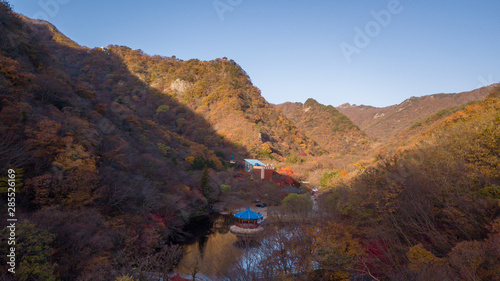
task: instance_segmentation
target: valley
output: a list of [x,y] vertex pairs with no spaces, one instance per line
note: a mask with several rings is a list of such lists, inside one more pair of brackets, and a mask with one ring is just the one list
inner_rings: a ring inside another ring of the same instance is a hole
[[[362,105],[323,105],[311,97],[304,102],[269,103],[244,69],[233,60],[224,57],[204,60],[153,55],[121,45],[92,48],[78,45],[50,23],[15,14],[6,2],[0,2],[0,170],[1,200],[9,198],[7,171],[15,171],[18,226],[16,239],[19,255],[18,273],[12,279],[6,268],[6,255],[0,256],[1,280],[185,280],[203,275],[218,280],[498,280],[500,226],[500,84],[495,84],[468,92],[412,97],[399,104],[381,108]],[[229,232],[230,225],[235,224],[233,215],[248,206],[266,213],[265,234],[254,239],[237,237]],[[6,252],[8,235],[2,221],[0,251]],[[0,211],[6,215],[8,205],[2,204]]]

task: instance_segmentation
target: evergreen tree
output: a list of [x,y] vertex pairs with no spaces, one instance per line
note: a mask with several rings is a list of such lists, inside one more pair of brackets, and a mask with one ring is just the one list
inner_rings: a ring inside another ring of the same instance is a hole
[[207,201],[211,206],[214,202],[214,199],[211,193],[210,186],[209,176],[208,172],[208,168],[206,165],[203,169],[201,177],[201,183],[200,181],[201,190]]

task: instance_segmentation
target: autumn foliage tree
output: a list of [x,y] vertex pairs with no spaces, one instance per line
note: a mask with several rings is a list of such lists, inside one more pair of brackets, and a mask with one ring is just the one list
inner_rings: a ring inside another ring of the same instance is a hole
[[[78,45],[62,34],[52,24],[15,14],[5,2],[0,2],[0,143],[0,168],[24,169],[24,175],[18,177],[17,201],[22,207],[21,215],[46,232],[38,233],[30,227],[34,237],[47,236],[39,239],[43,248],[55,250],[48,254],[40,251],[40,258],[48,262],[42,266],[32,262],[24,268],[45,268],[46,276],[39,272],[26,273],[28,279],[53,279],[52,275],[65,280],[101,280],[102,276],[119,277],[130,263],[120,261],[118,253],[129,240],[138,245],[132,250],[140,253],[145,249],[152,249],[148,254],[152,262],[144,266],[144,270],[159,270],[159,264],[165,257],[159,245],[167,245],[182,234],[182,228],[194,216],[208,213],[207,205],[216,199],[217,192],[203,194],[199,189],[201,171],[193,167],[196,161],[216,172],[226,170],[224,155],[242,156],[249,154],[243,146],[232,145],[223,134],[218,133],[195,106],[212,103],[205,96],[207,90],[226,87],[232,95],[246,97],[245,91],[236,92],[244,86],[255,94],[258,89],[250,87],[247,75],[234,63],[218,61],[204,62],[196,60],[186,62],[172,58],[149,56],[125,47],[111,46],[107,52]],[[181,102],[169,85],[178,79],[199,85],[186,91],[187,95]],[[232,102],[230,106],[245,107],[252,99],[244,98],[245,102]],[[33,257],[37,247],[28,247],[26,257]],[[256,103],[270,108],[260,96]],[[221,80],[220,70],[231,76]],[[211,186],[206,191],[219,191]],[[230,173],[222,174],[230,180]]]
[[[488,98],[479,105],[472,105],[444,119],[431,130],[424,133],[418,142],[399,151],[393,157],[373,168],[368,169],[349,184],[352,191],[348,196],[349,199],[338,204],[338,210],[352,218],[368,241],[377,241],[387,249],[384,258],[372,259],[369,265],[380,276],[392,279],[413,278],[415,272],[422,275],[421,280],[425,280],[435,272],[444,272],[442,276],[448,276],[449,262],[437,262],[446,257],[452,257],[465,266],[469,261],[461,260],[464,252],[477,257],[477,261],[458,275],[472,274],[470,278],[485,278],[489,272],[479,270],[479,263],[488,268],[492,266],[484,264],[484,253],[481,245],[488,236],[490,225],[497,218],[500,211],[495,189],[499,181],[500,142],[499,117],[500,101],[495,98]],[[404,269],[400,264],[406,264],[410,268]]]

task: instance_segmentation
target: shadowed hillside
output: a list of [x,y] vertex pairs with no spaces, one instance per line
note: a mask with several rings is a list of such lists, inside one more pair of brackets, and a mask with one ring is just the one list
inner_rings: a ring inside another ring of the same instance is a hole
[[[317,154],[319,150],[313,141],[305,136],[296,126],[262,97],[259,89],[252,85],[250,79],[243,69],[232,60],[218,59],[211,61],[202,61],[195,59],[184,61],[173,58],[146,55],[139,51],[135,51],[125,47],[110,46],[110,51],[122,58],[131,72],[141,80],[171,99],[183,104],[207,120],[216,132],[240,147],[244,147],[258,157],[273,157],[280,160],[293,153],[300,153]],[[174,122],[182,123],[187,121],[181,119]]]
[[[121,55],[114,51],[81,47],[60,33],[50,23],[28,19],[13,13],[3,1],[0,5],[0,156],[0,170],[14,169],[17,176],[17,215],[25,221],[18,228],[19,250],[26,254],[20,260],[31,264],[23,266],[20,274],[41,280],[55,280],[56,276],[64,280],[73,280],[82,273],[89,280],[102,280],[94,275],[98,266],[100,270],[127,268],[137,268],[139,259],[158,254],[165,243],[182,234],[182,228],[192,217],[208,213],[219,192],[219,183],[232,183],[231,170],[226,168],[231,155],[246,157],[246,149],[231,142],[215,131],[209,122],[173,97],[152,88],[132,73]],[[6,200],[6,180],[1,178],[2,200]],[[26,246],[48,249],[46,253],[36,253]],[[35,245],[27,246],[26,239],[34,239]],[[7,214],[6,205],[2,203],[2,212]]]
[[[182,255],[194,257],[187,266],[193,280],[203,274],[202,269],[221,261],[228,277],[216,276],[218,280],[499,280],[500,239],[500,86],[494,85],[466,93],[412,98],[399,105],[385,108],[343,105],[338,110],[309,98],[305,103],[287,103],[276,106],[267,103],[242,68],[227,58],[204,61],[145,55],[142,51],[114,45],[92,49],[78,45],[45,21],[32,20],[14,13],[5,1],[0,0],[0,181],[1,213],[15,219],[16,275],[7,271],[11,257],[4,254],[0,257],[0,280],[75,280],[110,281],[180,280],[180,276],[171,276]],[[258,201],[266,208],[265,237],[258,242],[239,239],[230,233],[231,220],[215,223],[207,217],[215,211],[233,211],[245,204],[250,207]],[[256,174],[243,171],[241,160],[247,157],[261,157],[276,165],[273,181],[262,181]],[[12,231],[4,218],[0,224],[0,253],[11,253]],[[215,247],[207,247],[210,233],[227,234]],[[371,135],[380,138],[375,157],[371,157],[373,143]],[[180,243],[197,240],[196,232],[201,236],[199,242],[183,249]],[[241,255],[231,256],[230,247],[237,247]],[[205,253],[218,257],[209,261]],[[231,155],[240,163],[230,163]]]

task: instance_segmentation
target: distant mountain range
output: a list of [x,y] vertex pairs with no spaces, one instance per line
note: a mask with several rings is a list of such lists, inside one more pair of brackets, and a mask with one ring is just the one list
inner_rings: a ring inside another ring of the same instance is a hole
[[385,107],[377,107],[362,105],[351,105],[348,103],[338,106],[337,109],[344,114],[369,135],[380,139],[381,140],[386,140],[401,132],[423,118],[444,109],[464,104],[471,101],[484,99],[491,91],[495,85],[492,85],[472,91],[452,94],[436,94],[419,97],[412,97],[399,104]]
[[[184,235],[183,227],[193,219],[211,213],[218,200],[248,202],[258,197],[273,199],[278,206],[282,199],[278,184],[243,176],[242,167],[229,162],[233,155],[240,164],[243,158],[263,158],[278,164],[286,176],[323,181],[322,186],[330,189],[320,207],[337,218],[347,215],[349,219],[338,221],[364,227],[373,225],[375,234],[392,233],[389,239],[376,238],[371,241],[395,241],[404,237],[413,240],[398,241],[396,254],[403,255],[394,266],[398,269],[407,256],[400,246],[424,242],[443,258],[451,247],[443,250],[441,240],[427,239],[423,234],[443,228],[453,242],[487,237],[486,226],[498,212],[498,186],[500,85],[493,85],[469,92],[413,97],[400,104],[382,108],[344,104],[337,108],[309,99],[304,103],[269,104],[245,72],[236,62],[221,57],[207,62],[194,59],[185,61],[172,57],[151,56],[124,46],[111,45],[105,48],[90,48],[76,44],[47,22],[28,18],[13,12],[7,2],[0,1],[0,165],[0,171],[15,171],[18,188],[15,194],[20,207],[16,216],[24,219],[18,229],[19,247],[45,249],[33,260],[28,250],[22,248],[21,264],[27,263],[25,280],[71,280],[94,272],[102,279],[86,276],[78,280],[116,280],[107,275],[134,268],[152,257],[158,259],[158,268],[165,269],[161,248]],[[337,250],[323,251],[335,255],[325,258],[327,270],[336,269],[330,262],[345,264],[345,260],[354,260],[353,252],[343,257]],[[7,180],[5,173],[0,180],[0,191],[6,194]],[[476,232],[477,222],[484,219],[482,232]],[[451,232],[458,222],[461,232]],[[377,168],[370,172],[364,162]],[[474,205],[481,196],[484,200],[478,206]],[[0,280],[9,279],[0,271]],[[429,217],[419,221],[425,211]],[[442,194],[432,195],[439,188]],[[433,133],[439,139],[434,144]]]

